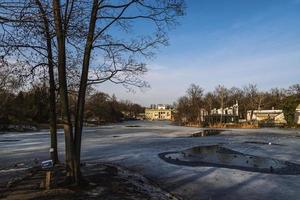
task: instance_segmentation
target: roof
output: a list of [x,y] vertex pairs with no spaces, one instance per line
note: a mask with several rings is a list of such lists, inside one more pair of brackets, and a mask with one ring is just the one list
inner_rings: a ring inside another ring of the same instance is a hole
[[[283,112],[282,110],[253,110],[253,113],[258,114],[279,114]],[[248,110],[247,113],[248,111],[248,113],[252,111]]]
[[300,103],[296,108],[296,110],[300,110]]
[[155,108],[157,109],[146,108],[145,111],[160,111],[158,112],[165,111],[173,111],[175,110],[171,108],[165,109],[159,109]]

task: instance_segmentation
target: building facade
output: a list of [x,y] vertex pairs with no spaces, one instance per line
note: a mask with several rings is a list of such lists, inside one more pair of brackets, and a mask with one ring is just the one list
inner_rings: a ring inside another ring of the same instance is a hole
[[151,108],[146,108],[145,111],[145,118],[148,120],[172,120],[173,118],[173,110],[172,108],[162,104],[158,104],[157,106],[151,105]]
[[215,115],[229,115],[238,116],[239,114],[239,108],[237,100],[236,103],[233,105],[229,107],[223,108],[224,109],[220,108],[218,109],[216,108],[212,109],[210,114]]
[[228,123],[238,123],[239,119],[239,106],[237,100],[236,103],[229,107],[221,108],[215,108],[211,110],[209,115],[205,116],[205,122],[208,124]]
[[247,112],[247,121],[248,121],[267,122],[277,124],[286,124],[286,122],[283,111],[281,110],[250,110],[248,111]]
[[300,104],[299,104],[296,109],[295,112],[295,123],[298,125],[300,125]]

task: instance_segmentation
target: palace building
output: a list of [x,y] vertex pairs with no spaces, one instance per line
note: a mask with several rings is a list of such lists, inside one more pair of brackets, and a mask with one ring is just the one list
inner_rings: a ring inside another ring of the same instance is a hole
[[285,116],[284,115],[283,110],[277,110],[274,109],[270,110],[248,110],[247,113],[247,121],[267,122],[269,123],[278,124],[286,124]]
[[151,105],[151,107],[145,109],[145,118],[148,120],[172,120],[173,118],[173,109],[169,106],[161,104],[157,104],[159,105]]
[[296,109],[295,112],[295,123],[298,125],[300,125],[300,104],[299,104]]

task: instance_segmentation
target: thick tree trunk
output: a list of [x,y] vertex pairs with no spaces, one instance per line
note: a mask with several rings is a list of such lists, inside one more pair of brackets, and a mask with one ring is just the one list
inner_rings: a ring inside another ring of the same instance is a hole
[[82,129],[83,123],[84,111],[86,92],[88,77],[88,73],[89,69],[91,52],[93,45],[94,35],[97,18],[97,12],[99,7],[98,2],[98,0],[94,0],[93,2],[93,6],[90,19],[89,30],[87,37],[85,48],[83,61],[81,78],[79,91],[78,95],[77,106],[76,114],[75,127],[75,151],[77,160],[76,161],[76,166],[75,166],[77,174],[75,175],[77,178],[79,184],[80,178],[80,163],[81,145]]
[[71,181],[75,181],[75,174],[76,174],[74,166],[75,162],[75,155],[73,143],[73,133],[72,126],[69,109],[68,94],[68,90],[66,76],[66,61],[65,38],[65,34],[61,24],[63,24],[61,14],[61,5],[59,0],[53,0],[53,9],[55,28],[57,40],[58,52],[58,72],[60,91],[60,99],[62,114],[62,120],[64,125],[65,141],[65,153],[66,163],[68,175],[71,179]]
[[57,128],[56,121],[57,123],[56,114],[56,107],[55,90],[54,69],[54,65],[52,51],[51,37],[50,32],[49,25],[49,21],[47,17],[46,13],[40,1],[41,0],[36,0],[36,4],[38,5],[44,24],[44,28],[45,36],[47,43],[47,54],[48,64],[49,84],[49,95],[50,115],[49,122],[51,138],[51,158],[54,164],[58,163],[59,161],[58,157],[57,142]]

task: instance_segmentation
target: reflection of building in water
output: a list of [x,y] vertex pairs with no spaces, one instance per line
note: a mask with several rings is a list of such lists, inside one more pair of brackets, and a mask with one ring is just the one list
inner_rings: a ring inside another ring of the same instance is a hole
[[160,104],[156,105],[151,105],[150,108],[146,108],[145,111],[145,115],[146,119],[151,120],[172,120],[173,118],[173,108],[172,110],[171,106]]
[[248,110],[247,113],[247,121],[267,122],[269,123],[280,124],[285,124],[286,122],[285,117],[284,119],[284,114],[282,110],[277,110],[271,109],[273,110]]
[[237,100],[236,103],[233,105],[229,107],[221,108],[216,108],[212,109],[209,115],[205,116],[205,121],[210,124],[221,123],[237,123],[239,118],[239,106]]
[[295,116],[295,123],[298,125],[300,125],[300,104],[299,104],[296,109]]

